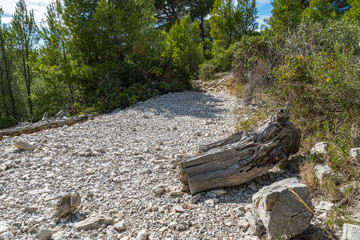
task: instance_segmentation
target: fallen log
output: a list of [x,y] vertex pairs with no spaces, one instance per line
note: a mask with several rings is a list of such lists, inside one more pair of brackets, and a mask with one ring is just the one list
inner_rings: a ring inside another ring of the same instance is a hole
[[0,130],[0,141],[2,140],[3,136],[14,136],[24,134],[28,134],[41,131],[47,129],[61,127],[65,125],[71,126],[72,125],[78,123],[82,123],[90,119],[92,119],[96,116],[98,116],[98,114],[96,113],[89,115],[84,114],[82,115],[70,118],[60,118],[64,113],[65,112],[61,111],[53,118],[47,119],[47,113],[44,114],[43,120],[39,121],[40,122],[23,124],[14,127]]
[[199,192],[212,189],[237,185],[244,183],[260,175],[274,167],[280,162],[288,159],[289,156],[298,152],[300,146],[301,132],[289,121],[290,108],[288,107],[279,110],[276,117],[271,117],[263,123],[265,124],[253,133],[239,132],[223,140],[204,146],[200,147],[202,154],[198,156],[185,160],[181,162],[181,173],[180,178],[183,183],[189,185],[190,190],[193,195]]

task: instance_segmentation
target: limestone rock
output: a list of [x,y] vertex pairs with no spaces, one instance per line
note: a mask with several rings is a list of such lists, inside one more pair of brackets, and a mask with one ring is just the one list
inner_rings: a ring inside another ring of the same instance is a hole
[[68,194],[61,196],[61,197],[57,203],[56,206],[56,211],[52,218],[59,220],[65,215],[74,213],[78,206],[80,206],[81,202],[81,196],[78,194]]
[[142,229],[144,230],[139,231],[137,235],[137,238],[135,239],[140,240],[146,240],[148,237],[149,233],[147,229]]
[[227,193],[228,192],[223,189],[217,189],[209,191],[214,194],[215,194],[216,197],[222,196],[223,195]]
[[195,204],[198,200],[199,201],[202,195],[200,194],[201,193],[197,194],[192,197],[191,196],[190,202],[191,204]]
[[68,232],[62,231],[58,231],[60,232],[57,232],[52,235],[52,239],[55,240],[65,240],[69,238],[70,237],[70,233]]
[[288,189],[291,188],[306,204],[310,209],[312,208],[311,201],[311,196],[306,186],[296,178],[289,178],[284,180],[277,182],[263,188],[252,197],[255,206],[257,215],[264,224],[269,239],[278,239],[282,236],[292,237],[304,232],[308,227],[309,222],[313,215],[294,193]]
[[332,173],[332,170],[328,165],[324,164],[316,164],[314,168],[314,171],[316,176],[319,180],[320,181],[321,181],[326,177]]
[[117,223],[114,225],[114,229],[118,231],[121,231],[126,229],[126,224],[124,220],[121,220],[121,221]]
[[4,233],[5,232],[9,231],[9,227],[5,221],[1,221],[0,224],[0,234]]
[[91,216],[91,217],[83,221],[79,222],[74,225],[74,229],[79,230],[95,230],[104,227],[108,225],[113,224],[113,219],[107,216],[103,215],[94,215],[96,216]]
[[38,239],[41,240],[47,240],[51,238],[54,232],[50,230],[46,229],[40,229],[42,230],[38,231],[37,236]]
[[320,154],[318,155],[325,154],[327,151],[328,143],[326,142],[319,142],[318,144],[317,142],[311,150],[311,154],[315,154],[313,155]]
[[360,240],[360,226],[355,225],[346,223],[346,224],[343,225],[343,232],[341,240]]
[[360,159],[359,155],[360,157],[360,148],[353,148],[351,149],[350,150],[350,154],[352,158],[356,158]]
[[23,141],[18,141],[14,143],[14,146],[19,149],[22,150],[27,151],[31,151],[35,149],[35,147],[30,144]]

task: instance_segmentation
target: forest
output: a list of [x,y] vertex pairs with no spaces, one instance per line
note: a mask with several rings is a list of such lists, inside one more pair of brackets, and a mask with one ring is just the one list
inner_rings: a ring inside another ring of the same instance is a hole
[[1,23],[2,9],[0,13],[0,128],[12,126],[24,121],[37,122],[46,111],[51,116],[63,108],[69,116],[87,112],[107,113],[117,108],[125,108],[156,95],[191,89],[190,79],[210,79],[218,72],[233,70],[234,82],[242,85],[245,97],[249,102],[260,92],[266,91],[279,101],[288,101],[298,105],[314,101],[320,104],[308,105],[308,114],[315,112],[325,118],[331,113],[343,118],[351,118],[357,113],[359,104],[358,95],[359,80],[358,76],[360,0],[310,0],[274,0],[272,14],[266,21],[267,25],[260,30],[257,21],[256,0],[157,0],[153,1],[137,0],[56,0],[47,7],[46,19],[36,25],[33,9],[28,9],[24,0],[18,0],[11,24]]

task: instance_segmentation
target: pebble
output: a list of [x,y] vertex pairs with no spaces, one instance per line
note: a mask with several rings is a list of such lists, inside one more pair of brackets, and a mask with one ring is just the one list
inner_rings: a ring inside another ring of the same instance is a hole
[[201,199],[202,195],[200,194],[201,193],[197,194],[191,197],[190,202],[192,204],[194,204]]
[[139,240],[146,240],[149,234],[148,230],[146,229],[144,229],[140,231],[139,232],[137,235],[136,239]]
[[126,224],[124,220],[121,220],[121,221],[117,223],[113,226],[115,230],[120,231],[125,230],[126,228]]

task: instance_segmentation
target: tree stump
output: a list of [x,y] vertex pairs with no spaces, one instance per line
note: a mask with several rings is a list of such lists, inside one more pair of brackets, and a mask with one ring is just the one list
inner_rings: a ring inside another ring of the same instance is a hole
[[275,166],[282,161],[287,160],[290,155],[298,152],[300,147],[301,133],[289,120],[290,108],[288,106],[279,110],[276,117],[271,117],[265,121],[263,126],[251,133],[239,132],[223,140],[204,146],[200,147],[202,154],[198,156],[187,159],[181,162],[181,180],[184,184],[188,184],[192,195],[207,190],[223,187],[238,185],[248,181],[262,174]]

